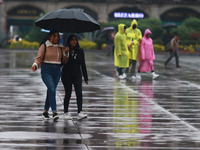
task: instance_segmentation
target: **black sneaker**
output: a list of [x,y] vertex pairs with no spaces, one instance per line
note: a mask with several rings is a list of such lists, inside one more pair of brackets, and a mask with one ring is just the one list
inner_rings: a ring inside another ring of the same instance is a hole
[[48,112],[43,112],[43,113],[42,117],[46,120],[49,120],[50,118]]
[[60,118],[59,117],[57,113],[54,113],[53,116],[53,120],[56,121]]

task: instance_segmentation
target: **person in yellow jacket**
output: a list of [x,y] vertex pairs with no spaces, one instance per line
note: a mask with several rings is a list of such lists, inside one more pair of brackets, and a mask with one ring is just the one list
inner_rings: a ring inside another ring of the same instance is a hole
[[125,24],[119,24],[118,27],[118,31],[116,35],[115,36],[115,42],[114,59],[114,64],[117,68],[118,67],[115,71],[116,74],[119,79],[124,79],[122,71],[123,68],[125,68],[129,67],[129,53],[128,48],[126,42],[126,36],[125,34],[126,28]]
[[[130,60],[129,64],[131,68],[130,67],[131,71],[129,72],[131,72],[131,76],[134,80],[135,76],[135,70],[136,64],[138,60],[139,48],[139,44],[142,38],[142,34],[140,30],[138,29],[137,28],[138,24],[136,20],[134,19],[131,24],[131,26],[127,29],[125,33],[126,35],[126,43],[128,47],[129,53],[129,58]],[[125,71],[124,75],[123,73],[124,78],[126,78],[127,74],[129,70],[129,69],[128,67]]]

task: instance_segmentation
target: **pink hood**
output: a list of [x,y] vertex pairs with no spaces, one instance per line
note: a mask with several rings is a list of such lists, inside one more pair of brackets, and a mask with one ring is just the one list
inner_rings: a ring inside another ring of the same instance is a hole
[[146,37],[147,34],[152,34],[150,30],[148,29],[146,29],[144,33],[144,37]]
[[141,42],[140,46],[140,50],[139,59],[142,60],[147,60],[151,61],[155,59],[154,49],[153,46],[153,42],[151,38],[146,39],[148,38],[145,36],[149,33],[152,34],[150,30],[148,29],[146,29],[144,33],[144,35]]

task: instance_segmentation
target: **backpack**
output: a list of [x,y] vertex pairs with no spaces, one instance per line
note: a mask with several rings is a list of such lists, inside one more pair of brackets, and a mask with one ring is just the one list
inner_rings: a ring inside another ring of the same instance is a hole
[[171,42],[169,42],[166,44],[165,51],[168,52],[171,50]]

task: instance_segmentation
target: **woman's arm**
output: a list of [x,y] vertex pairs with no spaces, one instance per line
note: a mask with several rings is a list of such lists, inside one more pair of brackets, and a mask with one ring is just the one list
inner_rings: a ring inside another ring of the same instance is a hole
[[43,62],[45,54],[45,44],[42,44],[39,48],[38,54],[31,68],[30,69],[30,70],[35,71],[36,71],[40,64]]

